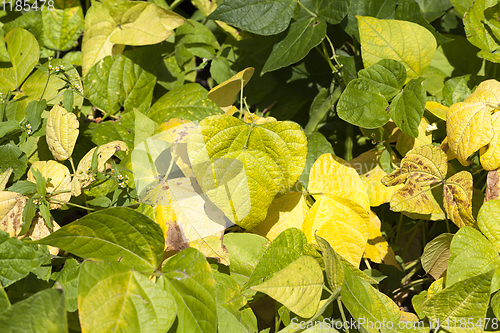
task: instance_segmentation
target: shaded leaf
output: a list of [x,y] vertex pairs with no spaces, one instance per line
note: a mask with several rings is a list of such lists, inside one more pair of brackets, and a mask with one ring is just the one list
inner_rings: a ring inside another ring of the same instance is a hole
[[422,266],[428,275],[429,274],[436,280],[444,276],[448,265],[448,260],[450,256],[450,245],[454,234],[444,233],[427,243],[424,249],[421,260],[422,260]]

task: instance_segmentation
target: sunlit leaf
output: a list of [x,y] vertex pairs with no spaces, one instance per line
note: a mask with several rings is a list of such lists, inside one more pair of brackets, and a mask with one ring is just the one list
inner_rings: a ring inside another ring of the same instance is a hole
[[443,205],[448,216],[459,228],[465,225],[474,226],[475,221],[472,215],[472,206],[473,184],[472,174],[467,171],[462,171],[455,174],[446,180],[443,191]]
[[314,258],[307,256],[302,256],[277,273],[271,278],[256,286],[253,286],[252,289],[265,293],[284,305],[289,309],[301,317],[306,318],[312,317],[317,311],[319,304],[323,287],[323,276],[319,265]]
[[13,170],[14,169],[10,167],[0,174],[0,191],[6,190],[5,189],[5,188],[8,182]]
[[369,232],[369,237],[366,246],[365,250],[364,257],[369,259],[374,262],[379,263],[383,263],[397,267],[399,270],[399,266],[394,253],[392,249],[381,233],[381,222],[377,215],[371,210],[369,216],[370,217]]
[[67,111],[62,107],[58,105],[54,105],[49,114],[47,122],[46,138],[48,146],[55,159],[62,161],[71,157],[79,132],[79,123],[75,114]]
[[[382,59],[391,59],[399,61],[405,66],[407,73],[407,80],[421,76],[429,65],[434,55],[437,45],[435,38],[427,29],[417,24],[411,22],[395,20],[384,20],[366,16],[357,16],[359,27],[359,31],[363,63],[366,68],[376,63]],[[413,42],[407,43],[408,39]]]
[[[32,172],[33,169],[39,170],[46,181],[46,190],[49,195],[53,192],[61,192],[50,197],[57,200],[65,202],[69,201],[71,194],[71,176],[68,168],[62,164],[51,160],[49,161],[37,161],[33,163],[27,175],[28,180],[35,183],[36,181]],[[49,200],[50,202],[50,209],[55,209],[61,207],[64,203]],[[46,180],[50,178],[50,182]]]
[[234,102],[236,97],[240,91],[248,82],[251,78],[254,72],[254,67],[248,67],[215,87],[211,89],[208,93],[208,98],[216,104],[222,109],[226,111],[231,108]]

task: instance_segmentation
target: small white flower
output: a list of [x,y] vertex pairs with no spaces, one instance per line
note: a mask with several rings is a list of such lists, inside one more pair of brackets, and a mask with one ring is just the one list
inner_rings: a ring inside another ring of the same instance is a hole
[[437,125],[435,124],[437,123],[432,123],[431,125],[427,125],[426,130],[428,132],[430,132],[438,129]]

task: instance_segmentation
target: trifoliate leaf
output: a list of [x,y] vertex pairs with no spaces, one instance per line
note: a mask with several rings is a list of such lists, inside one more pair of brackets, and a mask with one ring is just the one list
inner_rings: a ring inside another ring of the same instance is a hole
[[75,114],[69,113],[62,107],[58,105],[54,105],[54,106],[49,113],[46,129],[46,136],[47,144],[55,159],[62,161],[71,157],[79,132],[79,123]]

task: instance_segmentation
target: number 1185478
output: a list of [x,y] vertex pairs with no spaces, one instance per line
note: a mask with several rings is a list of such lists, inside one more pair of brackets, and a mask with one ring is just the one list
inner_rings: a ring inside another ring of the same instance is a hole
[[43,10],[45,8],[50,11],[54,10],[54,0],[1,0],[0,3],[2,6],[4,11],[18,11],[16,12],[24,11],[28,11],[32,10],[33,11]]

